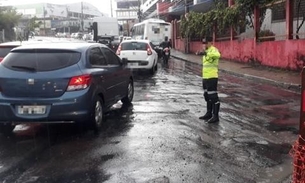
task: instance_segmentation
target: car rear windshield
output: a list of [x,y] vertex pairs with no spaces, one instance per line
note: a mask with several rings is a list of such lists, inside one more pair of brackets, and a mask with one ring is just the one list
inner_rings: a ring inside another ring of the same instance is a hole
[[51,71],[61,69],[75,64],[80,60],[81,54],[81,53],[73,51],[67,50],[61,50],[39,49],[33,50],[16,50],[8,54],[1,64],[10,69],[15,70],[28,70],[40,72],[47,71]]
[[148,44],[147,43],[139,42],[125,42],[127,43],[122,43],[121,46],[121,50],[142,50],[144,51],[145,50],[146,52]]
[[14,47],[0,47],[0,57],[2,57],[2,58],[6,56]]

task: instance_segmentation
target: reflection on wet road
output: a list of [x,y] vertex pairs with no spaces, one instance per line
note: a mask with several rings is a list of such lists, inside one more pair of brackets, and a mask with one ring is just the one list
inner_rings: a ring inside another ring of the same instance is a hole
[[5,182],[72,182],[147,183],[156,182],[169,183],[188,182],[193,183],[202,182],[206,183],[223,182],[235,183],[268,182],[282,182],[291,172],[291,159],[288,153],[293,142],[296,138],[299,112],[299,94],[294,93],[246,79],[220,73],[219,89],[221,101],[220,124],[206,124],[197,118],[205,112],[205,104],[201,87],[201,78],[195,74],[201,73],[199,66],[171,59],[168,68],[164,69],[160,66],[157,74],[153,76],[143,73],[135,73],[135,98],[132,106],[122,107],[120,103],[114,106],[112,111],[107,114],[107,120],[100,135],[96,137],[91,132],[84,131],[70,124],[53,126],[47,125],[21,125],[14,131],[15,135],[11,137],[0,136],[0,181]]

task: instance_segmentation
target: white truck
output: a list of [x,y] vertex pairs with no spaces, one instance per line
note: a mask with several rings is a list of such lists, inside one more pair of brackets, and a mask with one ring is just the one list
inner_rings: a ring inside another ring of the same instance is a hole
[[104,44],[110,48],[114,51],[116,51],[120,42],[119,39],[119,26],[118,22],[116,18],[108,17],[97,17],[93,18],[93,23],[92,27],[93,33],[93,39],[96,43],[97,42]]
[[97,23],[97,35],[100,36],[119,36],[119,27],[118,20],[116,18],[110,17],[94,17],[92,21]]

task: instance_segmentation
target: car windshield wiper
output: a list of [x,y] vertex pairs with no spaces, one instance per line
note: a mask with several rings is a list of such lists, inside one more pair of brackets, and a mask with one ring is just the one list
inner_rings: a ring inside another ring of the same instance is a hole
[[36,71],[36,68],[24,66],[16,66],[14,65],[10,67],[15,68],[22,69],[34,72]]

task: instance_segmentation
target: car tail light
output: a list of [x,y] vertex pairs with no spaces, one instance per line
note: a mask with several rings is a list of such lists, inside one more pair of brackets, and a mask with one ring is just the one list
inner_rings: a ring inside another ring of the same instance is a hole
[[3,57],[0,57],[0,63],[3,59]]
[[82,75],[80,76],[76,76],[71,78],[69,82],[69,84],[67,90],[68,91],[73,91],[82,90],[88,88],[90,84],[91,80],[91,76],[89,75]]
[[147,45],[147,55],[152,55],[152,51],[149,45]]
[[121,49],[121,45],[120,45],[117,50],[116,53],[118,55],[120,55]]

